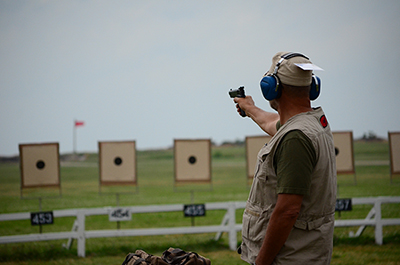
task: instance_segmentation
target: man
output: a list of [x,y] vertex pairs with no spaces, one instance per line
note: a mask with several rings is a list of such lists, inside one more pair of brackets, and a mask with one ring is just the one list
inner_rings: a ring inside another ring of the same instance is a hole
[[243,98],[234,98],[238,111],[242,110],[263,130],[273,137],[259,152],[255,175],[243,217],[242,242],[240,249],[242,259],[251,264],[261,265],[278,264],[329,264],[332,255],[335,204],[336,200],[336,173],[335,154],[331,130],[322,108],[312,108],[309,100],[319,96],[320,81],[311,71],[316,68],[303,54],[279,52],[273,58],[271,68],[263,78],[260,84],[264,96],[278,113],[267,112],[255,106],[250,95]]

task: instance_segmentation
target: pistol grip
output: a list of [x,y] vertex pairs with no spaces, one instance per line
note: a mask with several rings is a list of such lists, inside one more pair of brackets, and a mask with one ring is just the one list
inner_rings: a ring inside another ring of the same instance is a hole
[[[238,107],[240,111],[240,116],[245,117],[247,116],[245,112],[239,107]],[[242,97],[241,95],[241,98],[244,98],[246,96]]]

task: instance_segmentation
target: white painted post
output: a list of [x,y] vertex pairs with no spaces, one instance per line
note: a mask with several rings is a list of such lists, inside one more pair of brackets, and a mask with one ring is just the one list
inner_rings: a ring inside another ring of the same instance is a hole
[[[228,222],[229,221],[229,217],[228,212],[224,215],[222,222],[221,221],[221,226],[225,226]],[[218,231],[215,237],[214,240],[217,241],[219,240],[223,232],[219,231],[219,233]]]
[[85,257],[85,215],[85,211],[83,210],[79,210],[77,214],[78,228],[77,233],[78,231],[77,248],[78,256],[81,257]]
[[231,250],[235,251],[237,248],[237,233],[235,227],[236,223],[235,216],[235,204],[234,202],[230,202],[228,205],[228,211],[229,219],[228,223],[229,231],[229,246]]
[[[353,233],[352,230],[349,234],[350,237],[358,237],[362,234],[366,227],[366,225],[361,225],[363,226],[360,226],[355,235],[351,233]],[[372,207],[372,208],[365,219],[363,219],[367,221],[373,219],[375,215],[375,207]]]
[[[73,242],[74,238],[74,237],[71,236],[68,240],[66,244],[62,244],[63,247],[67,249],[71,249],[70,248]],[[71,232],[76,232],[78,228],[78,223],[76,219],[75,219]]]
[[383,244],[383,234],[381,212],[381,200],[379,197],[375,202],[374,206],[375,210],[375,222],[376,220],[375,229],[375,240],[376,244],[381,245]]

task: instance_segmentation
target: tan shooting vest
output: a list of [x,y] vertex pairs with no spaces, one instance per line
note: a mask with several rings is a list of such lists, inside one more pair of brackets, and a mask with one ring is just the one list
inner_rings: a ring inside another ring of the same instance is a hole
[[275,151],[279,143],[285,134],[293,130],[301,130],[311,141],[316,151],[317,163],[312,173],[310,194],[304,196],[299,216],[286,242],[275,259],[273,264],[329,264],[332,255],[334,220],[336,197],[336,161],[332,134],[324,114],[320,107],[312,111],[299,114],[291,118],[281,127],[268,144],[261,149],[258,156],[255,175],[243,217],[241,256],[246,262],[254,263],[263,242],[270,217],[276,204],[277,198],[276,189],[277,181],[276,170],[273,165]]

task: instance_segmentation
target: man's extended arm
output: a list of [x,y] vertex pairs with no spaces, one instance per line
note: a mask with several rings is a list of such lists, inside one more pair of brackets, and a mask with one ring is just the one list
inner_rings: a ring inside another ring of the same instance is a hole
[[296,221],[301,208],[302,201],[303,199],[303,195],[289,194],[279,194],[275,208],[271,216],[266,233],[263,243],[256,260],[255,265],[270,265],[273,261],[286,241],[290,233],[292,228]]
[[[279,121],[279,114],[267,112],[255,106],[254,102],[251,96],[247,96],[244,98],[237,98],[239,97],[234,98],[234,102],[238,104],[237,105],[238,111],[242,110],[245,111],[246,115],[250,117],[260,128],[272,136],[277,132],[276,125],[277,121]],[[239,108],[240,105],[240,110]]]

